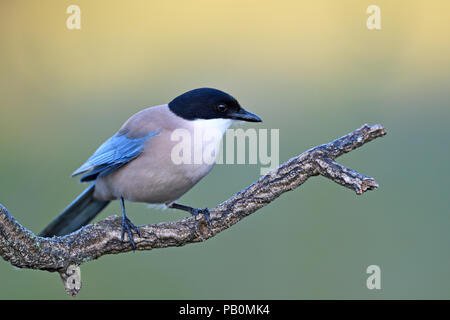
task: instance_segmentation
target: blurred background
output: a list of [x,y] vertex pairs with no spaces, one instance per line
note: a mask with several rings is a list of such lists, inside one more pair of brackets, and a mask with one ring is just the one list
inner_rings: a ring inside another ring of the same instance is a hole
[[[202,86],[216,87],[234,95],[243,106],[265,119],[257,128],[280,129],[280,161],[284,161],[316,145],[326,143],[365,124],[381,123],[388,129],[388,135],[340,158],[339,162],[376,179],[381,188],[360,196],[321,177],[312,179],[213,239],[186,247],[106,256],[81,266],[83,288],[78,298],[186,299],[247,299],[450,298],[450,204],[449,196],[450,82],[449,1],[376,0],[260,1],[225,0],[155,1],[68,0],[21,1],[1,0],[0,11],[0,201],[22,225],[37,233],[86,187],[69,177],[130,115],[146,107],[166,103],[182,92]],[[259,178],[259,165],[219,165],[182,199],[186,204],[211,208]],[[0,260],[0,298],[68,298],[58,274],[29,270],[19,270]],[[145,204],[129,204],[128,215],[136,225],[177,220],[185,216],[181,211],[148,209]],[[73,3],[81,7],[81,30],[66,29],[66,8]],[[366,289],[366,268],[373,263],[381,268],[381,290]],[[374,3],[381,8],[381,30],[368,30],[366,8]],[[120,213],[120,205],[115,201],[97,219]]]

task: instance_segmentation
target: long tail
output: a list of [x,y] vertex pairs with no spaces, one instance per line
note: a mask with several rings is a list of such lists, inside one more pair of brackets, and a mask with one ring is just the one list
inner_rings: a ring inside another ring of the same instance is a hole
[[76,230],[89,223],[93,219],[108,205],[110,201],[102,201],[94,200],[93,196],[95,184],[94,183],[81,194],[58,216],[39,234],[39,236],[46,237],[50,237],[54,235],[63,235],[68,234]]

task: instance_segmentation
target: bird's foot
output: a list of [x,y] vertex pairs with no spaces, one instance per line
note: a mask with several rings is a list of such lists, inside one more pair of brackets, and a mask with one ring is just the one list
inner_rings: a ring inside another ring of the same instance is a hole
[[124,215],[122,218],[122,222],[121,239],[123,242],[124,238],[125,232],[127,232],[129,239],[129,241],[133,249],[134,252],[136,248],[133,237],[132,230],[134,230],[139,237],[140,235],[139,230],[137,226],[136,226],[130,221],[128,217]]
[[210,223],[210,212],[208,208],[200,209],[196,208],[192,208],[191,212],[191,215],[196,216],[199,214],[203,214],[205,217],[208,224]]

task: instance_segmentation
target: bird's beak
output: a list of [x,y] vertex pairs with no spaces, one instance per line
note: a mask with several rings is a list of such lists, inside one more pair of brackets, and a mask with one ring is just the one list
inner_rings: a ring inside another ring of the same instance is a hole
[[262,122],[262,119],[258,116],[252,113],[245,110],[246,109],[241,108],[238,112],[229,114],[229,118],[236,120],[240,120],[250,122]]

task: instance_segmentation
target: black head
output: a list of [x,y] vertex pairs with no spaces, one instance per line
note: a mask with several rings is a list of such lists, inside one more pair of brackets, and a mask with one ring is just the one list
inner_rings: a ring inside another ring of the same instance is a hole
[[170,110],[177,115],[187,120],[206,119],[230,119],[247,121],[252,122],[262,122],[261,118],[249,112],[242,108],[235,98],[228,94],[219,90],[211,88],[199,88],[187,92],[177,97],[168,104]]

